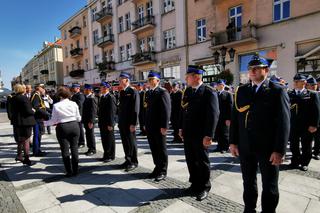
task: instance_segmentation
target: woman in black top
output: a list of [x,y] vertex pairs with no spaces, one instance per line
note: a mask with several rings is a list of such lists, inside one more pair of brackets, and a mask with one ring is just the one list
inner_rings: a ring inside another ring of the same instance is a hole
[[[32,128],[35,124],[34,111],[28,98],[24,95],[26,91],[26,85],[16,84],[14,88],[16,95],[10,100],[11,108],[11,124],[13,125],[14,135],[15,140],[17,143],[17,154],[16,161],[20,161],[27,165],[31,166],[31,162],[29,158],[30,140],[32,133]],[[23,159],[22,152],[24,150],[24,157]]]

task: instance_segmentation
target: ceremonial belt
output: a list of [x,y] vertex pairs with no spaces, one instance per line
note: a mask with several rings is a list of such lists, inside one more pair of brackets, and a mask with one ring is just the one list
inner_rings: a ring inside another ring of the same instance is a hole
[[290,109],[293,110],[295,107],[296,114],[298,114],[298,104],[295,104],[291,105]]
[[41,107],[39,108],[46,109],[46,107],[43,100],[39,94],[36,93],[32,96],[31,101],[32,102],[37,94],[38,98],[39,96],[40,102]]
[[246,112],[245,119],[245,128],[247,128],[247,123],[250,111],[249,112],[250,106],[251,105],[247,105],[240,107],[238,106],[237,99],[237,95],[239,87],[237,87],[235,93],[235,106],[237,111],[241,113]]
[[184,96],[186,89],[184,89],[182,93],[181,106],[184,110],[188,105],[189,103],[188,102],[184,103]]

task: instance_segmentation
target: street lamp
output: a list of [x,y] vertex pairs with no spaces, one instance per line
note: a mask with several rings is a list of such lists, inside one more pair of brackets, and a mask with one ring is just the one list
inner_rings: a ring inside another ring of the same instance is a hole
[[[233,62],[234,61],[235,51],[236,53],[235,49],[231,48],[229,50],[224,46],[223,45],[220,49],[220,53],[216,50],[213,54],[215,64],[221,64],[221,65],[223,69],[223,71],[225,70],[225,66],[231,62]],[[226,53],[228,52],[230,59],[230,61],[226,61],[225,59],[226,57]],[[221,63],[220,60],[220,54],[221,56]]]

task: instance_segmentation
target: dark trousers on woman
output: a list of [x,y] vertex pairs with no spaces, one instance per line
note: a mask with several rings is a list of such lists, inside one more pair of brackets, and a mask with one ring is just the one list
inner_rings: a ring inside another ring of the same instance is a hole
[[[58,124],[56,130],[56,135],[59,142],[62,156],[64,165],[66,170],[66,173],[70,175],[71,174],[76,175],[78,172],[78,163],[79,159],[78,154],[78,144],[80,132],[79,125],[79,123],[74,121],[75,122],[70,122]],[[71,151],[71,155],[72,157],[70,162],[70,149]]]
[[104,152],[103,157],[104,160],[114,160],[115,158],[115,139],[114,130],[110,131],[107,128],[107,126],[100,126],[100,131],[102,144]]

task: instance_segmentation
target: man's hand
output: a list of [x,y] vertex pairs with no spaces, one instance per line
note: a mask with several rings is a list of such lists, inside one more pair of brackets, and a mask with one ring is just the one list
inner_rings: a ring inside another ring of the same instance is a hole
[[204,148],[208,149],[208,148],[212,143],[212,138],[207,136],[206,135],[203,139],[203,144]]
[[162,135],[165,136],[167,133],[167,128],[161,128],[160,130]]
[[308,131],[311,133],[313,133],[317,131],[317,127],[309,126]]
[[238,157],[239,155],[239,153],[238,146],[234,144],[230,144],[230,147],[229,148],[231,153],[234,157]]
[[113,127],[111,126],[107,126],[108,131],[112,131],[113,129]]
[[283,161],[283,155],[279,153],[275,152],[273,152],[270,157],[270,158],[269,162],[270,161],[272,165],[277,166],[281,165],[281,164]]
[[231,120],[226,120],[225,122],[226,126],[230,126],[231,122]]
[[130,132],[132,133],[136,131],[136,126],[134,125],[130,125]]
[[88,128],[91,129],[94,127],[94,124],[91,122],[88,123]]
[[183,137],[183,130],[181,129],[179,129],[179,133],[178,134],[179,136],[182,140],[182,142],[184,138]]

